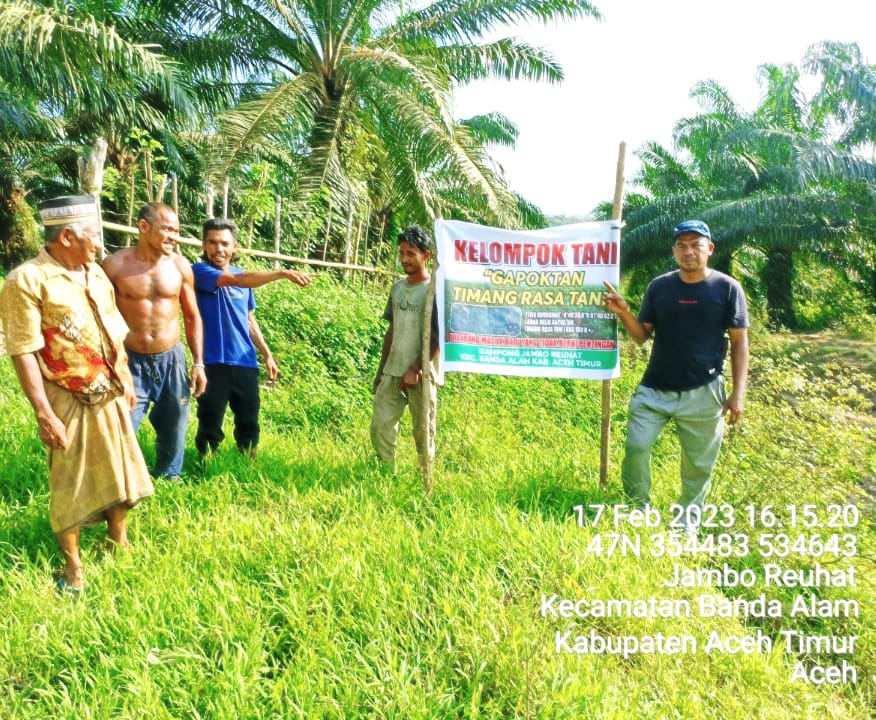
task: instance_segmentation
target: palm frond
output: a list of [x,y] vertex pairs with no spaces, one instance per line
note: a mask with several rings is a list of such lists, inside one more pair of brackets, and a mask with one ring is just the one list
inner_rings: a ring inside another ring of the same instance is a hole
[[483,79],[526,80],[539,82],[558,83],[564,79],[562,67],[557,63],[552,54],[542,49],[507,38],[482,45],[448,45],[439,47],[434,50],[434,57],[452,79],[461,85]]
[[503,147],[514,148],[519,137],[519,129],[508,117],[500,113],[488,113],[461,120],[460,124],[466,126],[477,140],[483,144]]
[[184,116],[192,112],[190,90],[178,80],[176,64],[159,53],[157,47],[128,41],[113,26],[103,24],[88,14],[68,15],[57,9],[28,2],[12,2],[0,6],[0,64],[8,73],[7,82],[14,82],[16,87],[39,96],[51,113],[73,117],[86,112],[123,122],[130,121],[155,127],[159,108],[163,115],[178,109]]
[[222,178],[229,173],[231,168],[264,147],[270,145],[278,128],[292,124],[302,133],[307,133],[319,106],[319,90],[312,76],[306,75],[286,82],[250,101],[242,103],[217,117],[220,131],[218,136],[215,157],[211,163],[209,173],[216,178]]
[[546,22],[591,18],[597,20],[601,19],[601,14],[595,6],[584,0],[441,0],[404,15],[384,36],[391,40],[425,38],[436,44],[469,43],[476,42],[501,27],[510,27],[530,21]]
[[813,100],[813,104],[823,107],[834,113],[846,127],[840,141],[846,146],[876,142],[876,71],[864,61],[857,44],[847,43],[826,42],[813,45],[807,51],[803,66],[811,73],[821,73],[824,82]]
[[727,89],[715,80],[707,80],[696,82],[689,94],[690,98],[696,100],[706,114],[726,118],[729,123],[741,117],[741,112]]

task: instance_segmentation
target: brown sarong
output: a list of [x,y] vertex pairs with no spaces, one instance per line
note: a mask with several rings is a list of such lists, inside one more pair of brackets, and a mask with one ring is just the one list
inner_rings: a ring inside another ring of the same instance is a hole
[[101,521],[105,510],[120,503],[133,507],[143,498],[152,495],[154,491],[144,459],[131,424],[128,406],[123,396],[108,394],[95,404],[83,404],[74,394],[46,381],[45,386],[48,399],[55,413],[65,425],[68,442],[67,450],[50,449],[48,453],[50,500],[50,521],[53,532],[57,533]]

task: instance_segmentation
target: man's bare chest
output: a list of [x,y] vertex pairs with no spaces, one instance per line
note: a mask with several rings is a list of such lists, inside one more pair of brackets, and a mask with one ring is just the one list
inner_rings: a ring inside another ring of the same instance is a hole
[[181,290],[182,278],[175,266],[169,265],[155,267],[143,272],[129,275],[119,279],[117,285],[120,295],[130,300],[154,300],[178,298]]

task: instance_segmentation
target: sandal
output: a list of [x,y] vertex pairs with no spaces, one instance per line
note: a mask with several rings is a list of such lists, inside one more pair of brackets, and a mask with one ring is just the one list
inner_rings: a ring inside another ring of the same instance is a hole
[[56,589],[60,594],[76,597],[80,596],[83,591],[82,587],[68,583],[63,573],[64,572],[58,572],[53,575]]

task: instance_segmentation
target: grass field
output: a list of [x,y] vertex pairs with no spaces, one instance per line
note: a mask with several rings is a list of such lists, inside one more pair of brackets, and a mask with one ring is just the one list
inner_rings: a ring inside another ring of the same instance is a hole
[[[157,483],[156,495],[131,514],[132,550],[116,557],[100,553],[103,528],[83,531],[87,592],[77,601],[57,597],[51,588],[51,571],[61,563],[48,523],[45,461],[32,416],[7,360],[0,369],[0,718],[22,718],[740,718],[872,718],[876,699],[876,632],[874,628],[874,491],[876,487],[876,340],[872,337],[771,335],[754,330],[752,377],[745,423],[726,437],[710,501],[734,508],[732,531],[755,549],[769,528],[747,524],[745,506],[768,525],[772,508],[790,535],[824,535],[825,547],[808,541],[784,558],[766,557],[758,550],[727,557],[705,553],[657,557],[647,540],[640,555],[594,551],[597,535],[607,540],[610,526],[580,526],[574,506],[623,503],[618,481],[627,401],[642,370],[646,352],[625,345],[622,378],[614,382],[611,482],[599,485],[599,384],[453,375],[440,394],[436,491],[425,499],[405,417],[397,474],[387,476],[373,463],[368,436],[370,386],[382,329],[376,319],[384,299],[322,282],[306,293],[273,286],[259,293],[261,324],[285,373],[276,389],[263,393],[263,441],[256,464],[239,457],[229,444],[201,469],[191,453],[183,484]],[[543,596],[595,600],[650,598],[694,601],[702,593],[730,599],[754,599],[762,594],[781,603],[782,617],[555,617],[543,611]],[[557,652],[557,634],[611,637],[691,636],[697,652],[608,654]],[[855,587],[764,587],[764,566],[770,562],[789,568],[855,569]],[[678,490],[676,440],[667,433],[654,456],[655,504],[664,515],[660,528],[625,532],[666,537],[665,515]],[[667,588],[675,563],[687,569],[751,569],[759,580],[752,588]],[[858,616],[788,617],[795,596],[812,593],[820,600],[858,602]],[[790,506],[811,509],[824,525],[830,504],[857,509],[859,520],[832,527],[788,529]],[[790,632],[857,639],[854,653],[783,651]],[[856,668],[858,682],[819,685],[790,678],[796,666],[840,666],[844,660]],[[757,637],[759,633],[772,641],[771,652],[704,652],[709,638]],[[855,536],[853,557],[825,549],[833,533]],[[149,460],[152,438],[145,428],[140,437]],[[705,532],[715,543],[722,528]]]

